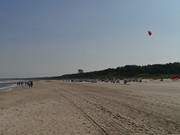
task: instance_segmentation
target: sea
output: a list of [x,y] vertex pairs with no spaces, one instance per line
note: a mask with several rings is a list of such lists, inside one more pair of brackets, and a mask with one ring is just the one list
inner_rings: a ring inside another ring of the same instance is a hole
[[15,82],[7,81],[0,81],[0,91],[5,91],[12,90],[12,88],[16,87],[16,83]]

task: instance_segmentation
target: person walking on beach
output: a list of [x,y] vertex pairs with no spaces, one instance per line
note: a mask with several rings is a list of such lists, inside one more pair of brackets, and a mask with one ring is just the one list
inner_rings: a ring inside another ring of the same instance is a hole
[[32,89],[33,85],[33,81],[30,81],[30,86]]
[[28,88],[30,88],[30,81],[27,82]]
[[29,88],[32,88],[33,86],[33,81],[28,81],[27,84]]

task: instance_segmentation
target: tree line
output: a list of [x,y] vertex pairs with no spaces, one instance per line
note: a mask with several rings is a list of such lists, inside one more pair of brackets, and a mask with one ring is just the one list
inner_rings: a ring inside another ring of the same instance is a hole
[[117,78],[121,79],[126,78],[132,78],[136,77],[143,78],[168,78],[174,75],[180,75],[180,63],[176,62],[174,63],[161,64],[145,65],[141,66],[135,65],[128,65],[120,67],[115,68],[111,68],[99,71],[87,72],[85,73],[69,74],[58,77],[56,78],[63,79],[110,79]]

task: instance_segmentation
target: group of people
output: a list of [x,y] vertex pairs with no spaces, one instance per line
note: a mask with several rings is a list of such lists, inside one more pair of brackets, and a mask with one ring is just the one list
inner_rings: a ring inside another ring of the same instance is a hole
[[17,84],[17,86],[20,86],[25,87],[23,86],[30,88],[34,87],[33,86],[33,81],[18,81]]

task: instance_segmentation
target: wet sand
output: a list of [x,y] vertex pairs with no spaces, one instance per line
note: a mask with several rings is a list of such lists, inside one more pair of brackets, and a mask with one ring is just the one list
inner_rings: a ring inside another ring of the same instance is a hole
[[109,84],[99,83],[95,84],[91,83],[66,83],[59,81],[40,81],[35,83],[35,87],[31,89],[23,88],[17,88],[16,90],[7,92],[0,92],[0,135],[24,135],[22,134],[31,135],[104,135],[132,135],[136,134],[143,135],[157,135],[180,134],[180,82],[164,81],[165,82],[147,80],[146,82],[140,83],[132,83],[129,85]]

